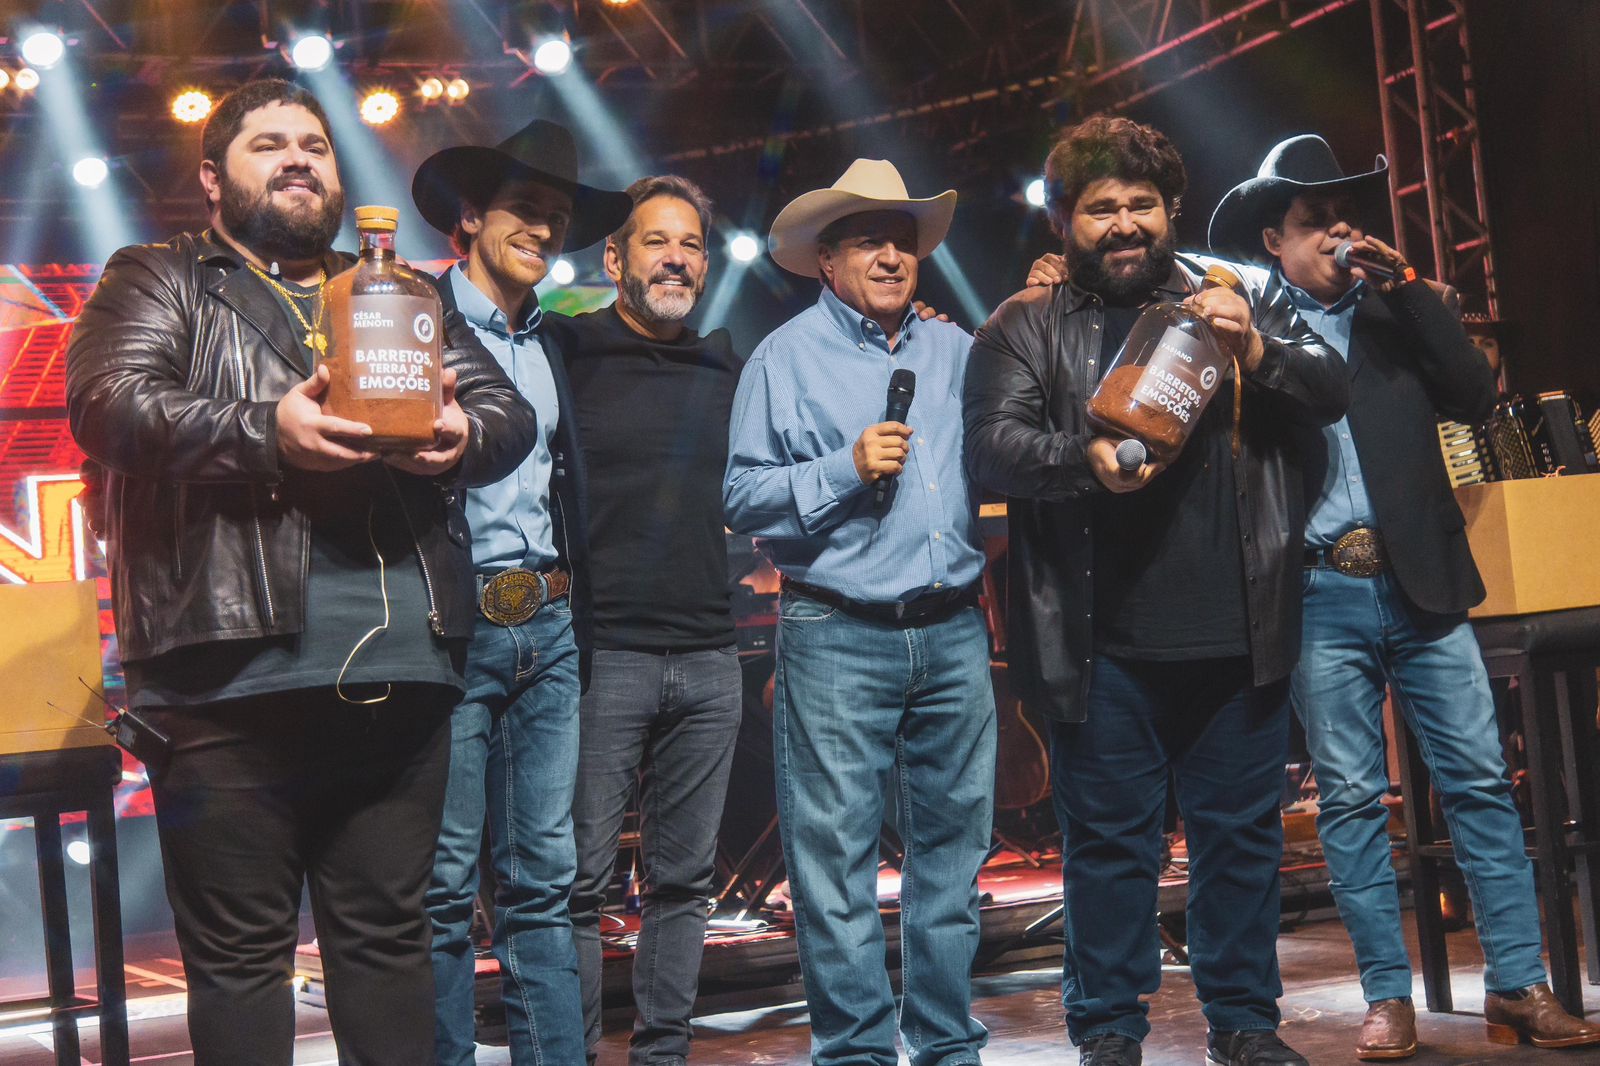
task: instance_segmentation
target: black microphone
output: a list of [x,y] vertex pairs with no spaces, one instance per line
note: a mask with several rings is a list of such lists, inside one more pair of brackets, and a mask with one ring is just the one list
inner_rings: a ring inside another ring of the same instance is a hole
[[1334,255],[1335,263],[1346,270],[1359,267],[1375,278],[1384,281],[1392,281],[1400,276],[1401,269],[1395,265],[1384,261],[1372,258],[1362,253],[1353,250],[1353,241],[1345,240],[1337,246]]
[[[888,387],[884,421],[905,423],[915,392],[916,376],[913,371],[901,368],[892,373]],[[890,475],[878,478],[873,506],[882,507],[894,477]]]
[[1120,471],[1130,473],[1136,471],[1143,465],[1147,457],[1147,450],[1142,441],[1129,438],[1116,445],[1115,458]]

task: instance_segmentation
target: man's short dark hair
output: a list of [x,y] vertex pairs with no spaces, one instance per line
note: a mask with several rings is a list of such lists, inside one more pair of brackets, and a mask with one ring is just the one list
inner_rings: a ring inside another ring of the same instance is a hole
[[320,103],[312,93],[302,87],[282,79],[268,78],[247,82],[226,95],[211,113],[204,126],[201,141],[202,159],[212,161],[219,169],[223,168],[227,149],[238,135],[246,115],[255,110],[274,104],[283,104],[303,107],[319,120],[331,148],[333,138],[327,117]]
[[648,200],[664,196],[678,198],[690,204],[698,215],[703,237],[709,238],[712,220],[713,202],[701,187],[687,178],[671,174],[644,177],[631,184],[625,191],[632,200],[635,211],[631,212],[620,228],[610,236],[609,242],[617,246],[619,252],[624,249],[636,226],[636,209]]
[[1045,165],[1047,204],[1052,221],[1063,235],[1068,231],[1070,217],[1083,191],[1094,182],[1108,177],[1128,182],[1150,181],[1162,196],[1168,213],[1175,216],[1187,185],[1187,175],[1179,152],[1167,137],[1157,129],[1120,117],[1095,116],[1066,130],[1050,152]]

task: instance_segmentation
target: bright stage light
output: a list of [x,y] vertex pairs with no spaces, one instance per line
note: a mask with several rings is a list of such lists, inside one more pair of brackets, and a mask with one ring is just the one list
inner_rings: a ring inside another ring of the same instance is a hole
[[78,160],[72,167],[72,178],[80,185],[90,189],[97,188],[105,182],[109,174],[108,164],[102,157],[90,156]]
[[605,0],[610,6],[619,7],[627,6],[633,2],[633,0]]
[[570,43],[562,38],[549,38],[538,45],[533,55],[533,64],[541,73],[552,76],[558,75],[566,71],[571,64],[573,55]]
[[470,85],[464,78],[454,78],[445,87],[445,96],[453,103],[459,103],[465,100],[470,92]]
[[741,263],[748,263],[754,261],[760,253],[760,246],[755,236],[747,232],[741,232],[734,235],[729,241],[727,247],[729,254],[734,261]]
[[65,41],[58,33],[47,30],[38,30],[29,34],[21,41],[20,52],[27,63],[38,69],[49,69],[61,61],[65,53]]
[[444,96],[446,89],[444,82],[436,76],[430,76],[422,81],[418,90],[419,95],[426,101],[435,101]]
[[1024,195],[1027,203],[1035,207],[1044,207],[1046,202],[1045,185],[1043,178],[1036,178],[1027,184]]
[[393,120],[400,113],[400,103],[395,94],[387,90],[377,90],[367,94],[360,104],[359,111],[362,119],[369,125],[378,126],[384,125]]
[[23,67],[18,70],[13,79],[17,89],[22,92],[31,92],[38,87],[40,79],[39,74],[30,67]]
[[73,840],[67,844],[65,850],[68,858],[79,865],[89,865],[92,855],[91,847],[86,840]]
[[207,93],[199,90],[187,90],[177,95],[173,100],[171,107],[171,113],[176,120],[186,124],[192,124],[202,121],[209,116],[213,106],[213,101]]
[[576,272],[572,263],[563,257],[555,261],[550,268],[549,275],[552,282],[559,286],[569,285],[575,280]]
[[0,91],[2,91],[10,84],[11,76],[7,70],[0,68]]
[[312,72],[320,70],[327,66],[333,56],[333,46],[329,38],[321,34],[314,34],[299,38],[294,44],[290,53],[291,62],[299,69]]

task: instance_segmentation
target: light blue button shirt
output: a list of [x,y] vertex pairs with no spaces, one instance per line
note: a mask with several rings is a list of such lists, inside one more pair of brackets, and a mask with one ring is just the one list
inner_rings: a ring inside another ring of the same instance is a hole
[[[724,487],[727,521],[733,530],[763,538],[762,548],[782,574],[865,602],[891,603],[973,583],[980,575],[984,559],[977,528],[977,497],[964,476],[961,392],[972,336],[950,322],[920,321],[909,311],[892,349],[882,329],[824,289],[817,303],[773,332],[760,344],[743,371],[736,394],[730,429],[730,455]],[[888,383],[895,369],[911,369],[918,379],[907,422],[914,430],[908,462],[886,507],[874,508],[874,491],[859,480],[851,451],[864,428],[883,421]]]
[[474,566],[480,571],[495,571],[522,564],[540,570],[556,561],[550,509],[550,483],[552,471],[552,442],[560,412],[553,374],[536,332],[542,316],[534,297],[516,329],[510,329],[506,315],[467,278],[459,263],[445,274],[445,281],[451,285],[459,310],[503,371],[535,411],[538,427],[534,449],[512,474],[492,485],[469,489],[465,509],[471,529]]
[[[1348,418],[1343,417],[1322,430],[1327,446],[1328,465],[1321,488],[1308,513],[1306,545],[1315,548],[1331,547],[1345,533],[1360,527],[1376,528],[1377,520],[1368,496]],[[1285,286],[1297,310],[1310,327],[1343,356],[1351,374],[1357,369],[1350,361],[1350,340],[1356,308],[1370,290],[1364,282],[1359,282],[1330,307],[1324,307],[1321,302],[1285,280]]]

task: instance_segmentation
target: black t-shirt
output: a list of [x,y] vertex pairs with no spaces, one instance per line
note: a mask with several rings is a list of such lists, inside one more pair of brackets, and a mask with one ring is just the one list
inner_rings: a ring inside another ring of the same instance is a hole
[[596,646],[603,649],[651,648],[688,649],[723,646],[735,640],[722,497],[732,400],[742,364],[725,329],[702,337],[689,329],[671,343],[654,340],[632,331],[612,307],[550,325],[559,332],[573,391],[579,437],[588,468],[590,573]]
[[[1094,562],[1094,639],[1096,651],[1118,657],[1164,661],[1248,655],[1248,629],[1231,451],[1233,384],[1230,374],[1214,395],[1180,457],[1142,489],[1127,494],[1103,493],[1093,496]],[[1141,308],[1107,306],[1099,371],[1102,376],[1137,319]]]
[[[439,685],[461,690],[467,641],[436,638],[428,626],[428,597],[415,544],[386,468],[376,462],[330,473],[290,472],[280,490],[286,503],[310,517],[311,527],[304,630],[299,635],[203,643],[124,665],[130,698],[134,706],[186,706],[289,690],[340,685],[345,694],[356,700],[382,694],[385,682]],[[387,609],[388,626],[356,647],[368,632],[384,624]],[[306,332],[285,308],[298,338]],[[296,355],[310,362],[304,346]]]

